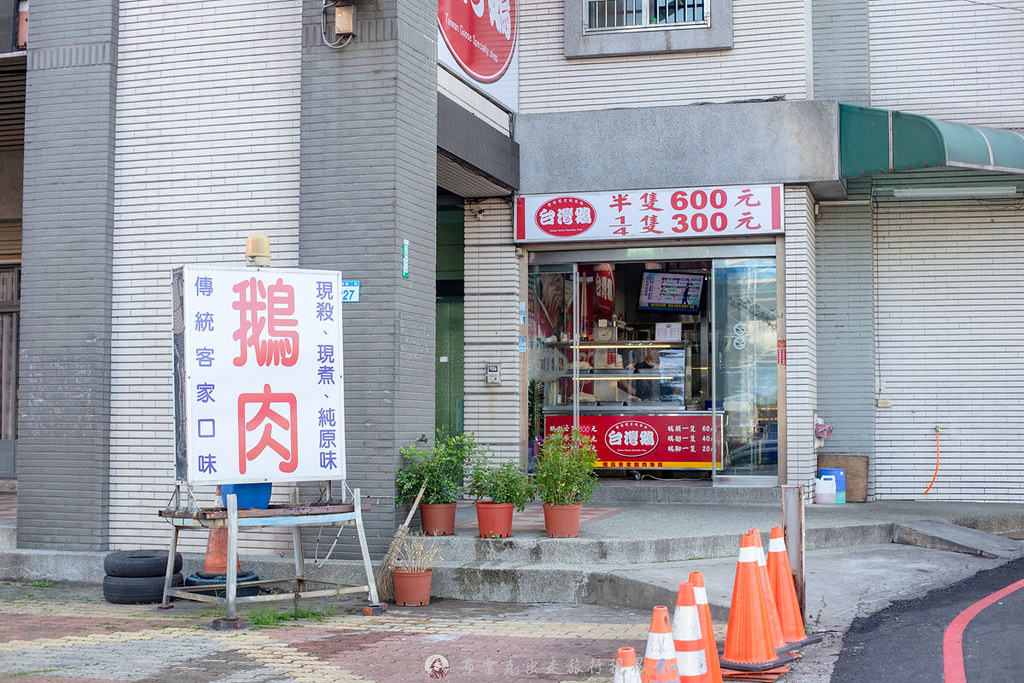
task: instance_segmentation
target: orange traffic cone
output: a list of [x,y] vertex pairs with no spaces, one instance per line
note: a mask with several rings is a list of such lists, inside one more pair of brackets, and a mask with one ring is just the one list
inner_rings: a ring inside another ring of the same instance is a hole
[[779,653],[785,651],[786,641],[783,634],[777,606],[772,589],[771,583],[768,576],[766,559],[762,544],[759,530],[751,528],[750,533],[753,537],[757,555],[757,567],[762,589],[773,645]]
[[694,570],[689,576],[689,582],[693,587],[695,602],[697,606],[708,674],[708,683],[722,683],[722,677],[717,646],[709,603],[702,573]]
[[672,635],[669,613],[666,606],[654,606],[641,676],[642,683],[677,683],[679,679],[679,672],[676,661],[676,655]]
[[819,635],[808,636],[805,631],[796,593],[793,576],[788,559],[782,527],[772,527],[768,551],[767,568],[780,619],[783,635],[787,643],[787,647],[794,648],[821,641],[823,637]]
[[724,653],[720,661],[721,666],[743,671],[763,671],[793,661],[793,657],[789,655],[778,655],[773,644],[757,561],[757,552],[753,535],[748,533],[742,536],[728,623]]
[[618,650],[613,677],[613,683],[641,683],[640,671],[636,663],[636,657],[635,650],[631,647],[623,647]]
[[701,630],[699,613],[695,600],[693,585],[689,583],[682,583],[679,588],[672,623],[672,630],[680,683],[708,683],[708,672]]
[[[210,528],[207,547],[202,573],[210,576],[227,574],[227,560],[228,530],[224,528]],[[236,564],[239,568],[239,574],[242,573],[236,557]]]

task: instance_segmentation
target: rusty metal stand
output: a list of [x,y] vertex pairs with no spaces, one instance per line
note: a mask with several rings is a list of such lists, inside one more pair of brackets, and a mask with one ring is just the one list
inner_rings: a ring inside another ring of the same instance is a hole
[[[299,505],[273,506],[264,510],[238,510],[236,494],[226,495],[227,508],[209,508],[192,511],[185,509],[162,509],[159,514],[171,524],[173,529],[169,550],[161,608],[170,608],[170,597],[225,605],[225,617],[214,622],[214,628],[237,628],[241,626],[236,613],[236,604],[323,597],[367,592],[370,610],[376,611],[381,607],[377,593],[363,525],[360,489],[355,488],[352,503],[305,506]],[[296,588],[290,592],[242,597],[237,597],[237,564],[239,527],[292,526],[295,569],[295,577],[247,582],[246,586],[294,582]],[[367,581],[367,585],[352,585],[306,579],[301,539],[301,526],[338,524],[353,523],[356,529]],[[226,527],[228,535],[226,584],[175,588],[171,587],[179,532],[184,529],[209,529]],[[321,584],[331,588],[307,590],[307,584]],[[224,597],[214,596],[213,591],[223,591]]]

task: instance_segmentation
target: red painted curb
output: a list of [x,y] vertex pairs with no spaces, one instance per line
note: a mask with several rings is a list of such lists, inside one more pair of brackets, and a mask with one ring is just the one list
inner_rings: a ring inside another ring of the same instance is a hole
[[963,659],[962,644],[963,633],[969,622],[983,610],[1000,599],[1024,587],[1024,578],[978,601],[964,610],[950,623],[945,632],[943,640],[943,670],[945,683],[966,683],[966,677]]

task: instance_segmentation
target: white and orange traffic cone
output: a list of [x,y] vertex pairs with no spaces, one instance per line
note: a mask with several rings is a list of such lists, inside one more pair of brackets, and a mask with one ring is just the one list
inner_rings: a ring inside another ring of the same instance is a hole
[[766,556],[762,544],[760,530],[752,528],[749,533],[753,536],[754,544],[757,554],[758,573],[761,583],[772,641],[777,652],[784,652],[786,647],[786,641],[783,635],[777,606],[772,589],[767,570]]
[[708,683],[722,683],[722,677],[717,646],[711,612],[702,572],[694,571],[689,574],[689,582],[693,587],[695,602],[697,606],[708,674]]
[[679,682],[679,676],[668,608],[664,606],[654,606],[641,676],[642,683],[675,683]]
[[806,635],[796,593],[794,581],[788,558],[782,527],[772,527],[768,550],[767,569],[780,620],[783,636],[789,648],[794,648],[818,642],[824,638],[820,635]]
[[623,647],[618,650],[613,675],[613,683],[641,683],[640,671],[637,665],[635,650],[631,647]]
[[725,647],[720,662],[722,667],[743,671],[763,671],[793,661],[793,657],[789,655],[778,655],[773,644],[757,561],[757,550],[752,533],[742,535],[728,623]]
[[[202,574],[212,576],[227,574],[227,561],[228,531],[226,527],[209,528],[208,540]],[[236,556],[236,566],[240,575],[241,573],[240,565]]]
[[700,618],[694,595],[693,585],[687,582],[681,584],[678,591],[676,605],[672,622],[672,633],[676,655],[680,683],[708,683],[706,658],[700,624]]

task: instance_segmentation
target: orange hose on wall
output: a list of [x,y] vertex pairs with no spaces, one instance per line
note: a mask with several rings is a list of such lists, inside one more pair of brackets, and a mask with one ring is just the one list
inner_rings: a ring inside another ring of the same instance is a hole
[[936,424],[935,429],[936,451],[936,462],[935,471],[932,479],[929,485],[922,495],[926,495],[931,489],[935,482],[938,473],[940,456],[939,437],[940,428]]

